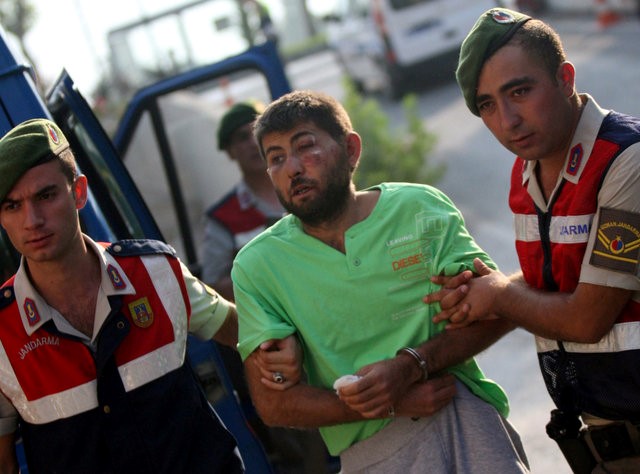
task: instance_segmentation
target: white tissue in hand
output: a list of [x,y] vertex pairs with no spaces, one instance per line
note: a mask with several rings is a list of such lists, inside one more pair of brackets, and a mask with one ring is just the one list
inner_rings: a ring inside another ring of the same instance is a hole
[[345,375],[336,379],[333,385],[334,390],[338,390],[360,379],[361,377],[357,375],[353,375],[349,374],[350,375]]

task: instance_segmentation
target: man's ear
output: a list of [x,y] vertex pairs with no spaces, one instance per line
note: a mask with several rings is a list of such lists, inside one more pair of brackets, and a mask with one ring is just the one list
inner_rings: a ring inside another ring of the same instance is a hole
[[360,158],[362,150],[362,143],[361,138],[355,131],[351,131],[346,137],[346,149],[349,162],[351,169],[354,170],[356,168]]
[[570,97],[575,93],[575,68],[571,62],[565,61],[559,67],[556,79],[564,91],[567,96]]
[[80,210],[85,206],[88,198],[88,181],[85,175],[79,175],[76,179],[73,184],[73,191],[76,204],[76,209]]

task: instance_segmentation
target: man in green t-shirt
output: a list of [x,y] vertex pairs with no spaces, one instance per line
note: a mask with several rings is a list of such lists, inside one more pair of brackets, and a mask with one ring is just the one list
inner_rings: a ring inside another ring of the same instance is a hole
[[[528,472],[527,460],[517,434],[506,420],[509,402],[499,386],[486,378],[472,357],[510,329],[510,324],[491,320],[456,331],[446,331],[431,321],[435,311],[420,299],[435,288],[429,278],[434,275],[453,275],[472,267],[476,257],[494,265],[466,231],[461,214],[443,193],[427,185],[386,183],[356,192],[352,177],[360,158],[361,141],[343,107],[328,95],[305,91],[296,91],[273,102],[257,120],[254,131],[271,178],[283,206],[290,214],[242,248],[233,264],[232,277],[240,321],[239,346],[256,408],[267,424],[305,428],[318,427],[331,453],[341,457],[342,472],[442,472],[515,473]],[[294,334],[299,338],[307,380],[284,390],[270,390],[283,381],[279,374],[260,369],[264,360],[274,364],[270,341]],[[355,381],[334,391],[335,381],[346,375],[356,375]]]

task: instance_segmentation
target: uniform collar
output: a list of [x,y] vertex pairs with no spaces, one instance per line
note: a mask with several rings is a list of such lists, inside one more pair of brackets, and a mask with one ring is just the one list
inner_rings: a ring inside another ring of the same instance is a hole
[[249,187],[243,179],[236,185],[236,195],[240,206],[242,210],[246,210],[257,206],[257,198],[253,192]]
[[[575,131],[566,158],[561,178],[575,184],[578,182],[591,154],[594,144],[603,121],[609,111],[601,108],[593,98],[588,94],[581,94],[581,98],[585,103],[582,113]],[[525,161],[522,177],[523,185],[527,183],[534,174],[539,160]],[[537,181],[533,180],[529,183],[529,187]]]
[[[62,317],[57,311],[47,304],[31,283],[26,270],[24,256],[15,277],[14,284],[15,297],[26,333],[31,335],[44,324],[50,320],[57,320]],[[93,251],[98,257],[101,269],[101,291],[105,296],[131,294],[135,293],[135,289],[118,263],[103,247],[84,234],[85,241],[89,249]],[[97,313],[96,318],[100,319],[98,328],[103,321],[103,316]]]

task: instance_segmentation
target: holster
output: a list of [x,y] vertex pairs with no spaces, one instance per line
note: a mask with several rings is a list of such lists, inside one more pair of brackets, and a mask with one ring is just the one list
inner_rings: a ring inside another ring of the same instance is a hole
[[551,417],[549,422],[546,427],[546,431],[549,437],[557,443],[562,453],[574,474],[590,474],[595,467],[597,462],[586,443],[581,430],[582,423],[576,415],[566,413],[560,410],[556,409],[551,412]]
[[640,455],[640,432],[637,426],[628,421],[620,421],[600,427],[591,427],[583,432],[583,438],[597,462],[607,461]]
[[598,463],[640,455],[640,431],[638,426],[628,421],[622,421],[595,427],[581,428],[581,422],[577,416],[564,413],[560,410],[552,410],[551,419],[547,426],[547,433],[549,437],[555,440],[571,468],[575,474],[590,474]]

